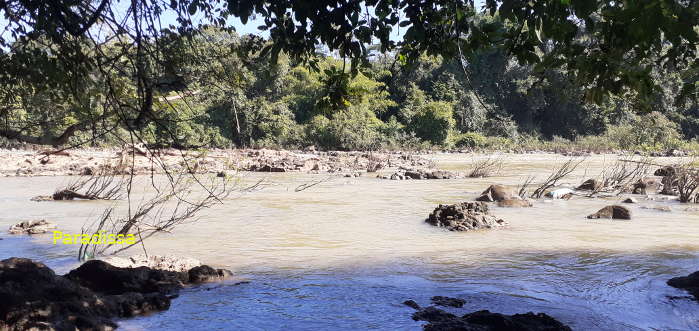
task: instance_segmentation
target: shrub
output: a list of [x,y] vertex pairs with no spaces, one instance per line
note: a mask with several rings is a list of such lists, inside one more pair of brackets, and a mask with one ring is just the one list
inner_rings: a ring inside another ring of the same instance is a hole
[[473,132],[467,132],[460,134],[456,135],[453,141],[454,146],[458,148],[481,148],[485,146],[487,141],[486,137],[479,133]]
[[307,139],[322,148],[327,149],[359,150],[374,149],[380,144],[380,135],[379,131],[383,124],[366,105],[360,105],[358,106],[351,106],[346,110],[335,113],[330,120],[322,115],[318,115],[312,118],[305,128]]
[[679,133],[677,124],[670,121],[662,114],[655,111],[641,116],[637,116],[629,123],[609,128],[605,135],[621,149],[628,150],[640,149],[646,151],[652,151],[665,150],[675,148],[681,148],[683,144]]
[[450,132],[455,126],[455,121],[453,117],[453,108],[451,104],[446,102],[433,101],[418,107],[410,122],[409,129],[419,137],[436,145],[441,145],[446,143]]

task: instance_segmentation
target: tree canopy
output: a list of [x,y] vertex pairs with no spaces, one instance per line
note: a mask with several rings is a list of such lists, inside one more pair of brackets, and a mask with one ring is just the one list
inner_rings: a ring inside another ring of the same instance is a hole
[[[299,116],[330,116],[333,111],[359,104],[367,90],[391,95],[380,109],[371,112],[386,122],[392,113],[409,127],[415,127],[391,104],[406,102],[411,94],[386,79],[402,79],[396,68],[417,73],[430,57],[444,61],[451,79],[441,77],[427,88],[437,93],[431,101],[452,104],[415,107],[441,115],[453,113],[457,128],[483,122],[473,109],[487,107],[490,117],[513,118],[521,124],[538,121],[532,115],[496,113],[500,109],[531,102],[506,86],[516,72],[512,70],[512,59],[531,78],[531,87],[557,81],[579,90],[561,100],[580,98],[599,107],[632,93],[646,105],[638,108],[644,112],[668,88],[658,74],[673,72],[672,101],[678,105],[697,100],[698,76],[699,4],[692,0],[583,1],[567,0],[530,1],[488,0],[479,8],[470,0],[373,0],[265,1],[259,0],[83,1],[1,0],[2,30],[0,37],[0,99],[0,115],[21,118],[22,125],[5,125],[0,131],[2,136],[38,143],[62,144],[76,132],[91,130],[94,136],[117,126],[133,133],[155,123],[161,131],[172,126],[165,122],[185,123],[186,113],[198,113],[191,104],[177,105],[168,99],[172,91],[198,98],[221,90],[234,112],[237,132],[242,135],[242,101],[263,97],[313,108]],[[261,82],[269,83],[283,76],[284,67],[302,66],[320,74],[312,83],[325,88],[312,90],[314,99],[243,92],[260,90],[259,83],[251,83],[251,75]],[[267,31],[270,38],[232,34],[234,17],[243,23],[262,22],[258,29]],[[383,60],[389,76],[379,73],[362,83],[357,83]],[[343,62],[331,64],[325,60],[326,49]],[[156,112],[165,107],[178,114],[177,119]],[[38,138],[36,123],[59,123],[45,126]],[[483,74],[499,81],[489,86]],[[553,118],[569,116],[546,112]],[[175,138],[176,132],[162,132]]]

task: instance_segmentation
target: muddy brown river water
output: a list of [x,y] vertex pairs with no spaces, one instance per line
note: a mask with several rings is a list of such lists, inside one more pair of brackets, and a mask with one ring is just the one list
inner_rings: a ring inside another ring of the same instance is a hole
[[[380,180],[369,174],[358,178],[335,178],[300,192],[293,191],[298,185],[321,179],[326,175],[245,173],[242,180],[250,184],[264,177],[266,184],[262,190],[234,195],[223,204],[205,211],[199,220],[146,242],[150,254],[171,254],[194,257],[212,265],[227,267],[250,283],[223,282],[185,290],[168,311],[118,322],[124,330],[179,329],[313,330],[324,329],[419,330],[421,324],[410,319],[411,309],[400,304],[409,298],[426,305],[432,295],[442,295],[463,298],[467,303],[460,313],[483,309],[510,314],[529,311],[544,312],[578,330],[699,330],[699,303],[686,299],[686,294],[665,284],[666,279],[699,270],[699,212],[675,201],[651,200],[638,195],[639,204],[631,205],[632,221],[587,220],[585,216],[621,198],[591,199],[578,197],[568,201],[535,200],[533,208],[515,209],[492,207],[492,213],[510,222],[505,229],[464,233],[449,232],[427,225],[423,220],[439,204],[471,200],[492,183],[516,185],[529,175],[544,179],[552,167],[565,161],[565,157],[548,154],[505,155],[503,173],[491,178],[415,181]],[[62,231],[79,233],[84,223],[94,219],[113,202],[31,202],[31,196],[52,193],[57,186],[68,181],[66,177],[0,177],[0,228],[5,229],[20,220],[43,218],[58,223]],[[76,247],[51,244],[51,235],[11,236],[0,234],[0,258],[19,256],[39,259],[62,273],[75,266]],[[610,167],[618,157],[611,155],[589,157],[564,184],[574,186]],[[465,172],[475,157],[463,154],[430,155],[440,168]],[[641,208],[670,205],[671,213]],[[670,158],[658,161],[671,164]]]

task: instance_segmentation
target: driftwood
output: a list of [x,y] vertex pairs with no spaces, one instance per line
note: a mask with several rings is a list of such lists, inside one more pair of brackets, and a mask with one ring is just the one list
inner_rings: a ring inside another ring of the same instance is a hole
[[114,200],[121,199],[123,195],[123,191],[126,181],[125,177],[120,176],[104,171],[98,174],[86,177],[81,177],[68,184],[67,186],[56,191],[52,196],[54,200],[72,200],[76,199],[95,200]]

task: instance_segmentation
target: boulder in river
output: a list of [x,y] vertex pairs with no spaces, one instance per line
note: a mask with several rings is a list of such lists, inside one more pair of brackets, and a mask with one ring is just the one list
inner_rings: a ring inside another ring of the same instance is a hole
[[601,209],[595,213],[587,216],[588,219],[598,219],[602,218],[613,219],[620,219],[631,220],[631,214],[629,210],[625,207],[617,205],[611,205],[605,207]]
[[516,194],[510,189],[502,185],[495,184],[490,186],[484,191],[481,194],[475,201],[492,202],[517,198]]
[[661,182],[654,178],[642,178],[637,182],[633,184],[632,191],[633,194],[653,194],[658,192],[662,186]]
[[429,323],[423,326],[424,330],[431,331],[463,330],[468,331],[503,331],[507,330],[530,331],[571,331],[571,328],[544,313],[537,314],[530,312],[523,314],[506,315],[483,310],[470,313],[460,316],[453,314],[432,306],[424,308],[422,308],[412,300],[407,300],[405,304],[417,310],[411,317],[417,321],[426,321]]
[[632,197],[629,197],[622,201],[624,203],[638,203],[638,200]]
[[671,166],[663,166],[655,171],[654,174],[656,176],[664,176],[662,177],[669,176],[673,176],[676,172],[676,171],[675,167]]
[[451,231],[466,231],[492,228],[505,226],[507,223],[503,220],[489,214],[487,204],[480,202],[462,202],[462,203],[451,205],[439,205],[429,216],[425,221],[429,224],[440,227],[444,227]]
[[689,292],[690,294],[694,296],[695,300],[699,301],[699,270],[687,276],[681,277],[676,277],[671,279],[667,281],[667,284],[673,287],[685,290]]
[[578,185],[577,190],[597,191],[598,190],[602,188],[603,184],[599,180],[593,179],[588,179],[579,186]]
[[36,234],[45,233],[52,229],[56,228],[57,226],[56,224],[49,222],[45,220],[35,220],[33,221],[24,221],[11,226],[8,231],[11,234]]

